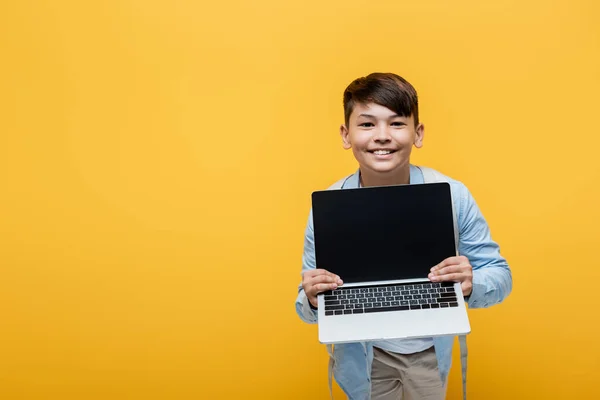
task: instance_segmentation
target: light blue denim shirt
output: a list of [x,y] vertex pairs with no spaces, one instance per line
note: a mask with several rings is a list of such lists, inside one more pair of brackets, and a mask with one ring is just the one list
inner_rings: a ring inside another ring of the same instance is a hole
[[[507,262],[500,254],[499,246],[491,239],[490,230],[474,199],[465,185],[458,181],[445,177],[450,184],[459,232],[458,253],[468,258],[473,268],[473,286],[471,294],[466,299],[469,308],[484,308],[500,303],[512,291],[512,276]],[[350,400],[362,400],[370,398],[370,385],[371,365],[373,357],[373,342],[337,344],[333,354],[335,379]],[[454,336],[433,338],[441,381],[446,383],[451,364]],[[304,251],[302,261],[302,272],[316,268],[315,260],[313,222],[311,208],[305,233]],[[299,285],[296,306],[297,313],[303,321],[313,324],[318,322],[317,312],[311,308],[302,286]],[[343,180],[340,189],[359,188],[360,172],[357,172]],[[410,184],[422,184],[424,180],[421,170],[416,166],[410,165]]]

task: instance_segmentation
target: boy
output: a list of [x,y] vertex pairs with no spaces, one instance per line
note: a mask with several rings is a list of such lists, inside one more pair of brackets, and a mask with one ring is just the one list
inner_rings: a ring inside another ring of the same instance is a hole
[[[342,189],[375,186],[423,183],[423,176],[419,168],[409,163],[412,147],[420,148],[423,144],[424,126],[419,122],[417,93],[411,84],[398,75],[387,73],[374,73],[351,82],[343,96],[345,123],[339,128],[344,149],[351,149],[359,165],[359,171],[330,187]],[[444,398],[448,374],[450,368],[453,337],[438,337],[406,340],[390,340],[361,343],[337,344],[333,355],[335,379],[351,400],[374,399],[438,400]],[[470,308],[485,307],[500,303],[512,290],[511,272],[497,245],[491,238],[488,226],[469,191],[462,183],[445,177],[450,183],[459,232],[459,256],[446,259],[431,268],[429,279],[434,282],[451,281],[460,282],[466,300]],[[302,320],[308,323],[317,323],[317,293],[334,289],[343,284],[343,278],[327,271],[327,266],[315,265],[314,241],[311,210],[305,234],[301,284],[296,302],[296,310]]]

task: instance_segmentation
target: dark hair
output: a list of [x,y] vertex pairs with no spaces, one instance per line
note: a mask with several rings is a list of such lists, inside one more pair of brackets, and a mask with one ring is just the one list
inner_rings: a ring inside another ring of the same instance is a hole
[[376,103],[389,109],[404,117],[414,116],[415,126],[418,125],[419,120],[418,115],[418,99],[416,90],[410,83],[403,78],[393,73],[372,73],[367,76],[356,79],[345,89],[343,98],[345,119],[346,126],[348,126],[350,116],[356,104]]

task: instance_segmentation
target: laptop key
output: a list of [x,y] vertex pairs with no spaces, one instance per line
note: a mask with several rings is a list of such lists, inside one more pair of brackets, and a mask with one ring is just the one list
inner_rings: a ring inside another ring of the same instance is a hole
[[381,312],[390,311],[403,311],[408,310],[411,308],[407,306],[397,306],[395,307],[387,307],[385,308],[381,307],[377,308],[365,309],[365,313]]
[[356,304],[360,301],[357,299],[353,299],[349,300],[350,304]]
[[418,304],[418,300],[410,300],[410,305],[416,305]]
[[343,311],[341,310],[336,310],[335,313],[335,315],[343,315]]
[[327,316],[334,315],[334,311],[325,311],[325,315]]
[[406,290],[401,291],[401,294],[404,295],[409,295],[410,293],[410,291]]
[[364,306],[364,308],[371,308],[373,307],[373,303],[365,303]]
[[364,313],[364,310],[362,309],[354,309],[353,312],[353,314],[357,314]]
[[399,306],[400,304],[400,302],[398,301],[392,301],[391,304],[393,306]]
[[448,303],[440,303],[440,307],[444,308],[448,308],[449,307]]
[[400,305],[403,306],[407,306],[409,305],[409,301],[408,300],[405,300],[401,301]]
[[450,307],[458,307],[458,303],[456,302],[453,302],[449,303]]
[[420,309],[421,309],[421,306],[417,304],[418,305],[411,305],[410,308],[411,310]]
[[453,298],[439,298],[435,300],[439,303],[457,302],[457,298],[455,297],[451,297]]
[[390,307],[391,305],[392,304],[388,301],[384,302],[382,302],[382,307]]
[[354,309],[354,305],[353,304],[349,304],[345,306],[345,309]]
[[340,301],[339,300],[335,300],[333,301],[325,301],[325,304],[326,306],[331,305],[339,305],[340,303]]
[[389,296],[384,299],[387,301],[392,301],[394,300],[394,296]]
[[427,299],[420,299],[419,302],[419,304],[427,304]]
[[352,314],[353,310],[345,310],[344,309],[343,314]]
[[434,304],[430,304],[430,305],[432,309],[435,308],[440,308],[439,304],[435,303]]
[[326,296],[328,295],[324,296],[324,300],[326,301],[331,300],[336,300],[338,299],[337,296],[331,295]]
[[456,297],[455,293],[440,293],[440,297]]
[[333,306],[325,306],[325,309],[326,311],[331,310],[342,310],[346,307],[343,305],[337,305]]
[[403,298],[403,296],[395,296],[395,298],[393,299],[398,300],[402,300]]
[[349,304],[349,300],[341,300],[341,304]]
[[423,304],[421,305],[422,309],[430,309],[431,305],[429,304]]
[[380,302],[376,302],[372,305],[377,308],[378,307],[382,307],[382,303]]

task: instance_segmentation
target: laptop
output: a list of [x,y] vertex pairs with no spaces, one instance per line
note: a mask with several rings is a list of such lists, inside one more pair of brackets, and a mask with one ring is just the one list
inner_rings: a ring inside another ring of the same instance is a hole
[[344,284],[335,290],[318,294],[318,333],[320,343],[329,344],[390,339],[402,339],[469,334],[470,326],[460,284],[452,282],[434,283],[427,278],[431,268],[450,256],[458,255],[454,212],[450,185],[446,182],[319,191],[312,192],[313,219],[316,265],[340,276]]

